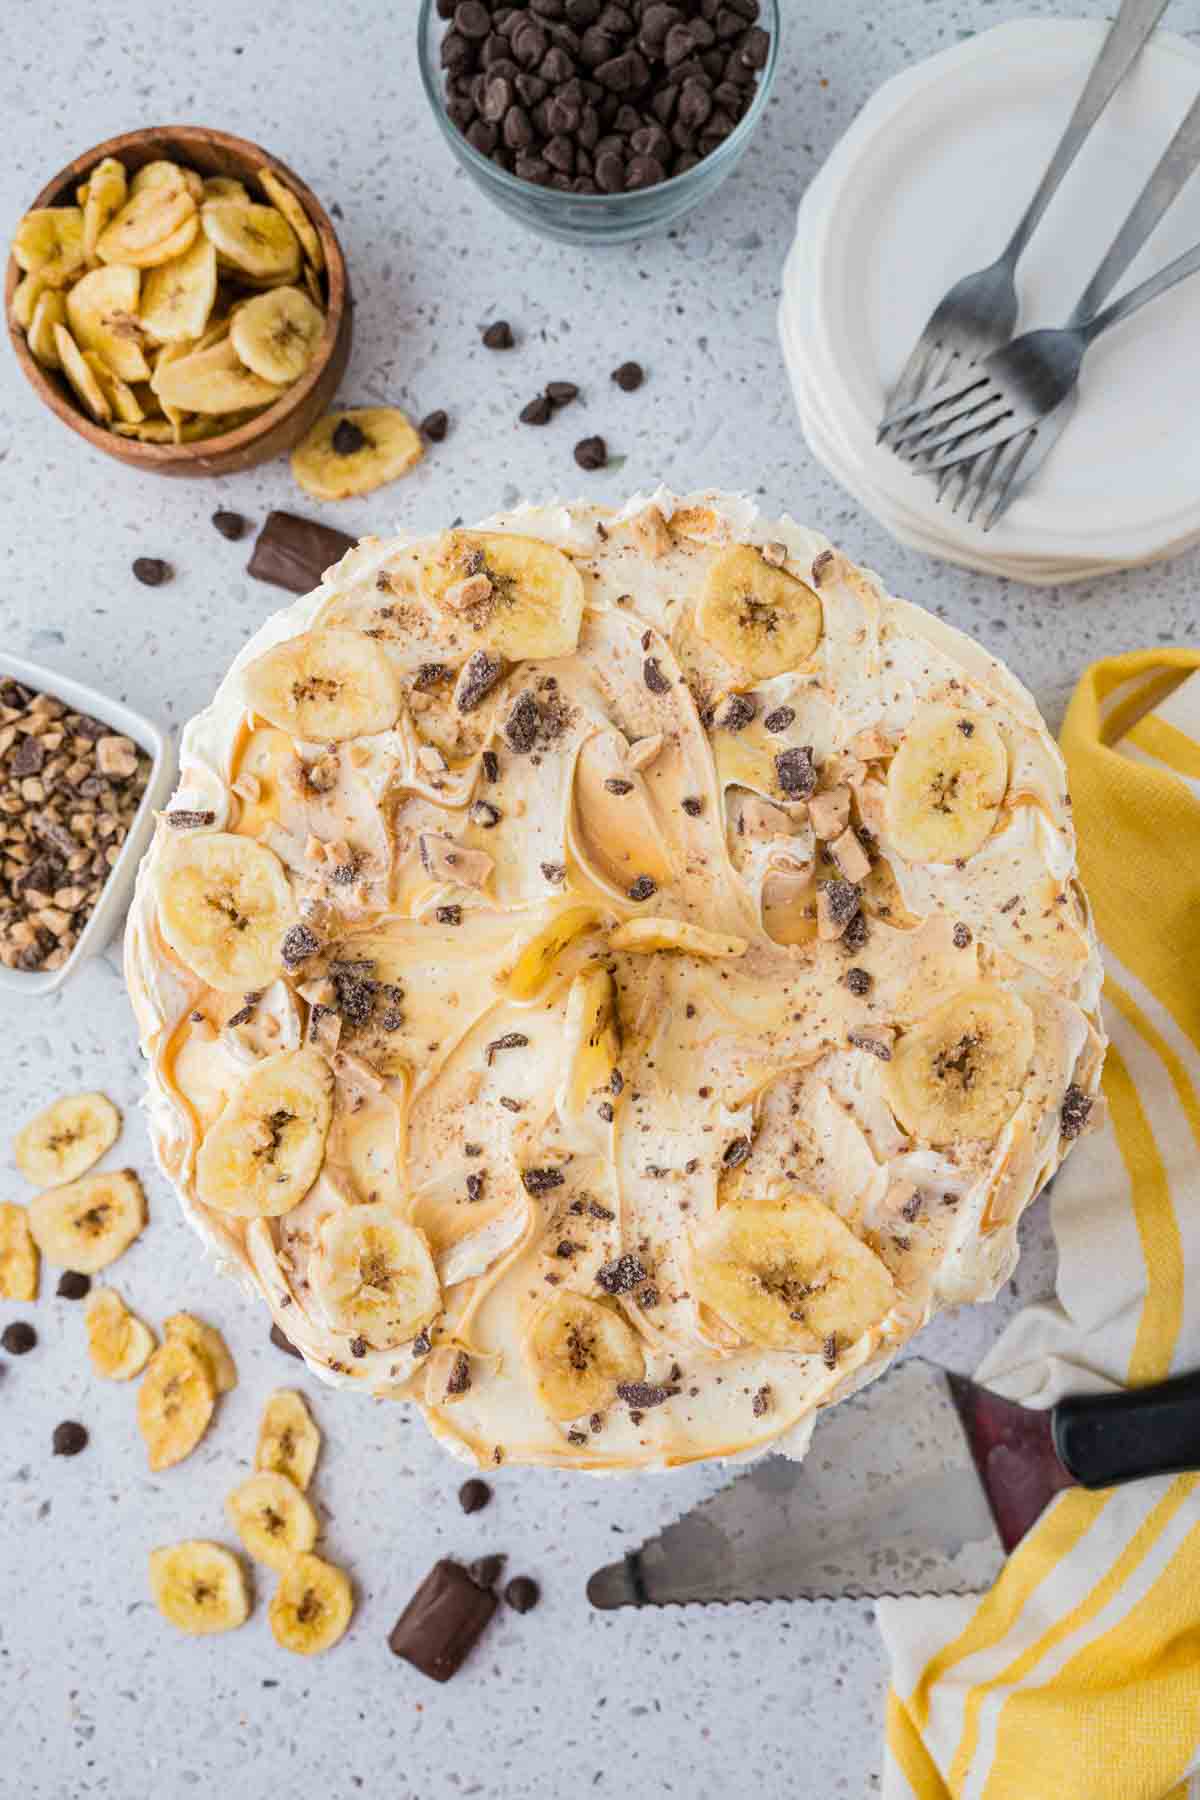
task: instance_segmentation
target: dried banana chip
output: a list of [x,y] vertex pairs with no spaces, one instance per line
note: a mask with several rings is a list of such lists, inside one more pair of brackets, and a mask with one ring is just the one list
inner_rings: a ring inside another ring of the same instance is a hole
[[97,422],[106,423],[111,419],[111,408],[70,332],[63,325],[55,325],[52,331],[62,370],[82,404]]
[[25,274],[14,291],[11,307],[11,316],[15,323],[26,333],[30,330],[37,302],[48,285],[39,273]]
[[174,406],[202,414],[219,414],[242,409],[250,405],[263,406],[273,403],[284,391],[282,387],[265,381],[242,364],[227,336],[207,349],[192,354],[155,371],[154,386],[164,407]]
[[223,266],[238,272],[256,283],[269,284],[292,282],[300,275],[302,258],[299,240],[287,220],[273,207],[228,200],[205,203],[201,216],[203,230],[214,245]]
[[28,1209],[29,1225],[41,1252],[55,1266],[87,1274],[95,1274],[116,1260],[133,1242],[146,1224],[145,1198],[137,1176],[129,1170],[88,1175],[68,1185],[51,1189],[34,1197]]
[[220,1395],[232,1390],[237,1384],[236,1365],[221,1333],[215,1328],[186,1311],[168,1317],[164,1323],[164,1335],[168,1340],[175,1337],[184,1339],[209,1365],[216,1393]]
[[369,408],[335,412],[318,421],[291,454],[292,475],[303,490],[318,500],[336,500],[367,494],[407,474],[420,460],[424,452],[421,437],[401,410],[393,408]]
[[244,1623],[249,1614],[249,1594],[244,1570],[236,1556],[224,1547],[208,1541],[190,1540],[150,1552],[150,1584],[153,1597],[161,1613],[177,1628],[190,1635],[206,1635],[235,1628]]
[[272,204],[288,222],[299,240],[308,261],[318,273],[324,270],[325,260],[319,236],[298,198],[282,179],[263,165],[258,172],[261,184]]
[[145,165],[135,173],[129,185],[130,195],[137,194],[148,188],[173,186],[181,179],[196,204],[200,205],[205,197],[203,179],[194,171],[170,160],[160,159]]
[[40,1261],[38,1247],[32,1235],[26,1209],[13,1203],[0,1203],[0,1299],[31,1302],[37,1298]]
[[116,158],[105,158],[94,169],[88,182],[78,195],[83,209],[83,248],[85,257],[90,261],[94,260],[99,237],[123,206],[128,196],[128,185],[124,166]]
[[167,1339],[151,1358],[137,1395],[138,1424],[146,1447],[151,1471],[156,1473],[183,1460],[197,1447],[209,1425],[215,1405],[215,1384],[208,1364],[190,1344],[178,1336]]
[[115,265],[94,269],[79,280],[66,295],[66,316],[72,335],[81,349],[98,351],[112,371],[128,382],[148,379],[151,371],[143,350],[142,332],[138,317],[141,276],[136,268]]
[[28,274],[37,274],[45,286],[65,287],[84,266],[83,227],[83,211],[76,207],[52,207],[32,210],[21,219],[12,242],[12,253],[19,267]]
[[268,1613],[272,1633],[281,1647],[301,1655],[314,1655],[329,1649],[341,1639],[349,1625],[353,1611],[353,1596],[350,1582],[346,1573],[310,1552],[300,1552],[289,1564],[270,1603]]
[[301,1490],[306,1490],[313,1473],[320,1447],[321,1434],[302,1396],[293,1390],[277,1390],[268,1401],[261,1421],[255,1457],[255,1469],[284,1475]]
[[150,335],[164,343],[190,342],[203,336],[215,303],[217,290],[217,265],[215,249],[201,232],[182,255],[149,270],[143,282],[139,310],[140,324]]
[[54,369],[62,368],[54,335],[54,329],[66,321],[66,300],[61,290],[47,289],[38,298],[27,332],[27,340],[31,354],[41,365]]
[[241,363],[264,380],[285,385],[297,381],[309,366],[326,324],[322,313],[299,288],[284,285],[262,293],[236,309],[230,322],[230,340]]
[[[182,252],[195,234],[197,217],[195,200],[180,175],[168,182],[149,185],[132,194],[97,240],[96,253],[102,262],[137,267],[152,266]],[[175,246],[173,241],[187,229],[187,239]]]
[[32,1185],[44,1188],[71,1182],[86,1173],[115,1144],[121,1128],[120,1112],[103,1093],[90,1092],[66,1096],[46,1107],[25,1124],[14,1139],[13,1152],[18,1168]]
[[250,198],[248,191],[240,180],[225,176],[209,176],[202,181],[204,201],[236,200],[248,203]]
[[113,416],[116,420],[126,424],[136,424],[143,422],[143,413],[131,387],[109,368],[100,354],[95,351],[85,351],[84,358],[109,406]]
[[155,1350],[156,1342],[153,1334],[143,1321],[130,1311],[119,1294],[113,1289],[101,1287],[94,1290],[88,1299],[85,1316],[89,1353],[94,1371],[106,1379],[127,1381],[140,1373]]

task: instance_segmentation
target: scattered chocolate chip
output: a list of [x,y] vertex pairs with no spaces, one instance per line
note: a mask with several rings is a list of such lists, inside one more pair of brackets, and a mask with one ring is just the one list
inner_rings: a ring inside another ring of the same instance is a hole
[[954,947],[961,949],[968,947],[972,941],[972,933],[969,927],[961,922],[955,924],[952,936]]
[[779,706],[766,715],[764,722],[765,729],[774,733],[783,732],[795,721],[795,709],[787,706]]
[[421,433],[429,442],[438,443],[444,441],[447,435],[449,422],[447,411],[439,409],[430,413],[421,421],[420,428]]
[[294,969],[306,960],[318,954],[321,949],[321,943],[311,929],[302,923],[298,923],[289,929],[282,941],[280,952],[282,961],[290,969]]
[[1088,1120],[1094,1104],[1093,1097],[1073,1083],[1067,1088],[1061,1109],[1060,1120],[1062,1136],[1071,1142],[1080,1136]]
[[492,323],[482,331],[482,342],[487,349],[498,351],[514,348],[515,339],[510,325],[505,319]]
[[87,1274],[67,1270],[60,1276],[56,1290],[57,1296],[74,1301],[81,1300],[87,1296],[91,1288],[91,1279]]
[[140,557],[133,561],[132,571],[136,579],[143,585],[150,587],[158,587],[168,582],[172,577],[174,572],[171,566],[162,558]]
[[460,673],[456,696],[456,704],[460,713],[466,713],[475,709],[503,676],[505,667],[504,661],[481,648],[472,653]]
[[464,1513],[473,1514],[485,1508],[492,1498],[492,1490],[485,1482],[476,1477],[463,1482],[458,1491],[458,1500]]
[[608,449],[604,438],[598,435],[593,435],[580,440],[575,446],[573,454],[576,462],[581,469],[592,472],[606,468],[608,461]]
[[680,1391],[678,1387],[640,1381],[628,1383],[618,1383],[617,1388],[618,1396],[632,1408],[645,1409],[660,1405]]
[[863,997],[869,992],[872,985],[872,978],[866,970],[856,966],[849,969],[844,976],[845,984],[851,993],[858,997]]
[[904,1220],[910,1223],[914,1222],[921,1212],[923,1203],[921,1193],[914,1193],[904,1204],[901,1210]]
[[363,449],[369,441],[365,433],[357,423],[347,418],[343,418],[339,421],[332,434],[331,446],[335,454],[342,456],[354,455]]
[[440,905],[436,908],[435,915],[437,923],[452,927],[460,926],[462,922],[462,909],[461,905],[451,903]]
[[490,1621],[498,1605],[495,1595],[472,1580],[467,1570],[447,1558],[438,1562],[422,1583],[387,1638],[391,1650],[428,1677],[442,1683],[452,1679]]
[[530,401],[522,408],[519,417],[523,424],[541,426],[548,424],[552,416],[553,408],[548,398],[543,393]]
[[299,1360],[303,1360],[302,1354],[286,1336],[276,1322],[272,1324],[270,1331],[270,1342],[278,1349],[286,1354]]
[[681,802],[684,811],[690,816],[699,817],[703,810],[703,799],[697,796],[684,796]]
[[817,779],[811,746],[789,748],[775,756],[775,766],[777,778],[783,791],[792,797],[809,798],[815,790]]
[[631,781],[617,777],[610,777],[605,780],[604,784],[605,790],[617,796],[624,796],[633,791],[634,785]]
[[487,1044],[485,1054],[487,1066],[491,1066],[495,1056],[499,1051],[526,1047],[530,1040],[524,1033],[513,1031],[504,1034]]
[[218,510],[211,515],[211,522],[217,531],[229,541],[237,541],[242,538],[249,526],[249,521],[236,512],[225,510]]
[[502,1575],[506,1558],[503,1554],[490,1554],[477,1559],[470,1565],[469,1572],[472,1579],[478,1586],[486,1590],[493,1589]]
[[596,1272],[595,1279],[597,1284],[605,1292],[612,1295],[630,1292],[648,1279],[648,1271],[640,1258],[631,1253],[627,1253],[601,1266]]
[[523,1184],[530,1195],[536,1197],[562,1185],[565,1179],[563,1172],[559,1167],[535,1167],[524,1170],[522,1174]]
[[652,692],[659,695],[668,693],[671,688],[671,681],[663,672],[657,658],[647,657],[643,664],[643,677],[646,687]]
[[54,1455],[72,1457],[83,1451],[89,1440],[88,1433],[83,1425],[75,1421],[63,1421],[55,1427],[52,1436],[52,1450]]
[[732,1140],[723,1153],[722,1162],[723,1167],[728,1170],[735,1169],[747,1161],[751,1153],[752,1146],[749,1137],[742,1135]]
[[282,511],[273,511],[268,516],[258,536],[247,569],[250,576],[295,594],[307,594],[321,583],[325,570],[339,561],[357,543],[354,538],[329,526]]
[[527,1613],[537,1605],[540,1598],[540,1590],[537,1583],[528,1576],[518,1576],[510,1580],[504,1591],[504,1598],[509,1607],[521,1614]]
[[193,810],[173,808],[163,814],[164,821],[172,828],[178,830],[202,829],[215,823],[215,812],[209,809]]
[[0,1345],[9,1355],[22,1356],[33,1350],[37,1343],[37,1334],[33,1326],[24,1321],[12,1321],[4,1330],[0,1337]]
[[642,385],[645,379],[645,373],[641,365],[635,361],[625,361],[612,372],[612,379],[621,390],[627,393],[635,391]]
[[547,384],[545,391],[546,397],[553,408],[557,410],[575,401],[578,397],[580,389],[577,385],[568,381],[553,381]]

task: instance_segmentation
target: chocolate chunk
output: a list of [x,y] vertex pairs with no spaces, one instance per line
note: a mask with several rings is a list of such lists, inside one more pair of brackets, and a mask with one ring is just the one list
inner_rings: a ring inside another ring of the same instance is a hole
[[1060,1122],[1062,1136],[1071,1142],[1079,1137],[1088,1121],[1094,1104],[1093,1097],[1073,1083],[1067,1088],[1061,1109]]
[[865,947],[869,933],[865,916],[860,910],[850,919],[840,940],[842,947],[853,952]]
[[474,652],[460,671],[456,699],[457,707],[460,713],[467,713],[475,709],[504,675],[505,663],[482,648]]
[[350,1341],[350,1350],[353,1357],[357,1359],[363,1359],[367,1353],[368,1347],[367,1341],[364,1336],[358,1335]]
[[615,777],[605,779],[604,786],[605,790],[617,796],[624,796],[633,791],[634,784],[626,779]]
[[542,862],[539,867],[544,879],[553,884],[558,885],[566,880],[566,869],[564,864],[548,862]]
[[40,773],[45,761],[45,753],[41,740],[31,735],[26,735],[19,739],[9,758],[9,774],[17,778],[35,776]]
[[542,712],[537,700],[532,692],[525,690],[517,698],[504,723],[504,734],[511,748],[518,754],[528,753],[535,745],[542,723]]
[[259,533],[247,569],[250,576],[296,594],[306,594],[319,585],[326,569],[339,561],[356,544],[354,538],[331,527],[283,511],[272,511]]
[[471,1386],[470,1362],[466,1353],[459,1350],[456,1354],[447,1379],[445,1392],[447,1396],[459,1396],[469,1391]]
[[414,691],[427,692],[451,680],[453,676],[453,669],[445,663],[429,662],[420,665],[413,680]]
[[557,410],[571,403],[577,399],[580,390],[576,384],[568,381],[553,381],[547,384],[545,391],[546,397],[553,408]]
[[168,582],[172,577],[174,572],[170,564],[161,558],[139,557],[133,561],[132,571],[136,579],[143,585],[150,587],[158,587]]
[[428,1328],[422,1328],[413,1339],[411,1350],[413,1357],[419,1359],[429,1355],[432,1349],[432,1344]]
[[513,1031],[504,1034],[488,1043],[485,1052],[485,1058],[488,1066],[492,1065],[495,1055],[500,1051],[526,1047],[529,1043],[529,1037],[522,1032]]
[[538,1197],[563,1184],[565,1179],[562,1169],[555,1167],[535,1167],[524,1170],[522,1174],[523,1185],[531,1196]]
[[580,468],[591,473],[607,466],[608,452],[605,439],[597,434],[580,440],[574,448],[574,458]]
[[836,926],[849,921],[859,909],[860,891],[857,885],[840,878],[834,878],[819,885],[824,893],[826,906],[831,920]]
[[684,811],[690,816],[699,817],[703,810],[703,799],[698,796],[684,796],[681,802]]
[[771,1388],[767,1384],[757,1390],[752,1401],[752,1411],[755,1418],[764,1416],[769,1409],[771,1402]]
[[738,732],[746,728],[755,718],[757,709],[755,701],[748,695],[741,693],[735,693],[728,696],[715,715],[714,723],[720,728],[733,732]]
[[612,372],[612,379],[622,391],[629,393],[638,390],[645,380],[645,372],[641,365],[635,361],[626,361]]
[[464,1482],[458,1490],[459,1503],[464,1513],[472,1514],[486,1508],[492,1497],[492,1489],[483,1481],[475,1477]]
[[499,778],[500,768],[498,756],[492,750],[484,750],[481,754],[481,766],[484,777],[489,783],[493,783]]
[[163,816],[168,826],[178,830],[188,830],[204,828],[215,823],[215,811],[207,809],[197,810],[174,808],[167,811]]
[[521,1614],[525,1614],[536,1606],[540,1598],[540,1590],[536,1582],[526,1576],[518,1576],[509,1581],[504,1591],[504,1599],[511,1608]]
[[595,1276],[596,1283],[608,1294],[615,1295],[632,1291],[648,1279],[648,1271],[640,1258],[631,1253],[626,1253],[599,1268]]
[[331,447],[336,455],[345,456],[356,454],[368,444],[368,438],[357,423],[347,418],[342,418],[334,430],[331,440]]
[[868,1027],[849,1031],[848,1036],[849,1042],[857,1048],[885,1062],[892,1060],[892,1044],[889,1037],[880,1032],[872,1032]]
[[60,1276],[55,1293],[60,1297],[74,1301],[85,1298],[91,1290],[91,1278],[86,1274],[74,1271],[66,1271]]
[[501,811],[490,803],[481,799],[476,799],[472,804],[469,810],[469,816],[472,822],[483,829],[492,829],[498,825],[502,817]]
[[302,1353],[286,1336],[277,1324],[273,1323],[270,1329],[270,1342],[279,1350],[296,1359],[303,1360]]
[[246,531],[249,523],[241,514],[226,510],[218,510],[211,515],[211,522],[218,532],[229,541],[239,541]]
[[776,733],[786,730],[793,722],[796,716],[794,708],[786,706],[781,706],[768,713],[764,720],[764,725],[767,730]]
[[627,891],[628,898],[635,902],[642,902],[649,899],[657,890],[657,885],[649,875],[643,874],[637,877]]
[[37,1343],[37,1335],[33,1326],[24,1321],[12,1321],[4,1330],[0,1337],[0,1345],[9,1355],[22,1356],[33,1350]]
[[543,393],[537,396],[522,409],[519,416],[522,423],[537,426],[544,426],[551,420],[553,409],[550,402]]
[[321,946],[320,941],[308,926],[298,923],[289,929],[282,941],[280,954],[285,965],[291,970],[306,960],[319,953]]
[[670,680],[663,672],[657,658],[647,657],[643,664],[643,677],[646,687],[655,694],[662,695],[670,691],[672,684]]
[[447,435],[449,422],[447,411],[440,409],[427,414],[420,424],[420,432],[429,442],[438,443],[444,441]]
[[502,1554],[490,1554],[477,1559],[470,1565],[469,1571],[471,1578],[477,1585],[486,1590],[492,1590],[502,1576],[506,1557]]
[[844,977],[845,984],[851,993],[858,997],[863,997],[869,992],[872,985],[872,978],[866,970],[858,967],[852,967],[846,973]]
[[965,923],[957,922],[953,929],[952,939],[955,947],[961,949],[968,947],[972,941],[972,934],[970,929]]
[[681,1391],[678,1387],[641,1381],[617,1384],[617,1394],[632,1408],[645,1409],[660,1405]]
[[815,791],[817,778],[812,756],[812,746],[791,748],[776,755],[775,760],[776,775],[782,789],[790,796],[808,798]]
[[482,342],[487,349],[497,351],[508,350],[514,347],[515,339],[510,325],[505,319],[492,323],[482,331]]
[[52,1436],[52,1450],[54,1455],[72,1457],[80,1453],[86,1447],[89,1440],[88,1433],[83,1425],[75,1421],[63,1421],[55,1427]]
[[734,1169],[742,1165],[750,1157],[752,1146],[749,1137],[742,1135],[732,1140],[725,1150],[722,1157],[722,1164],[725,1169]]
[[483,1198],[486,1176],[484,1171],[469,1173],[466,1179],[467,1200],[472,1203],[477,1203]]
[[460,926],[462,922],[462,906],[457,904],[449,903],[437,906],[435,914],[436,920],[440,924],[452,927]]
[[388,1640],[390,1650],[430,1678],[445,1683],[455,1675],[491,1619],[498,1604],[495,1595],[472,1580],[466,1568],[448,1559],[442,1559],[431,1570],[391,1631]]

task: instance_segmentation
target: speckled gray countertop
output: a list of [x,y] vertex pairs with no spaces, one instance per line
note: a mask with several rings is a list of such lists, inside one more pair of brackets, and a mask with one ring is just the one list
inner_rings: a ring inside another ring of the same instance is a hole
[[[401,1410],[332,1395],[267,1345],[264,1319],[204,1263],[153,1165],[138,1103],[139,1061],[114,946],[60,996],[31,1006],[0,998],[0,1195],[28,1197],[7,1156],[13,1127],[61,1091],[102,1086],[127,1112],[118,1158],[144,1174],[153,1223],[118,1270],[120,1288],[150,1321],[186,1305],[223,1325],[242,1377],[196,1456],[160,1478],[146,1475],[131,1391],[89,1376],[80,1308],[54,1298],[52,1275],[36,1308],[3,1310],[35,1321],[40,1347],[0,1376],[0,1788],[26,1799],[176,1800],[193,1789],[251,1800],[292,1791],[320,1800],[606,1795],[863,1796],[876,1791],[884,1663],[868,1603],[597,1615],[583,1598],[586,1574],[722,1482],[718,1472],[597,1483],[546,1472],[500,1471],[491,1508],[465,1519],[453,1498],[462,1473]],[[450,411],[452,433],[403,484],[321,514],[349,531],[438,525],[556,490],[616,499],[651,481],[744,488],[824,529],[903,592],[976,634],[1032,686],[1053,721],[1088,659],[1145,642],[1196,642],[1198,557],[1089,585],[1041,592],[935,565],[898,547],[810,462],[795,421],[774,333],[778,274],[802,190],[865,98],[886,76],[961,35],[1044,6],[950,0],[856,8],[841,0],[784,0],[787,40],[777,91],[756,144],[716,201],[669,236],[607,253],[572,251],[522,235],[468,185],[426,118],[410,41],[416,0],[212,0],[204,7],[111,0],[101,9],[10,0],[0,20],[0,111],[10,124],[0,182],[0,228],[6,232],[50,173],[87,145],[135,125],[183,120],[226,127],[270,146],[337,205],[358,304],[345,401]],[[208,523],[218,505],[261,519],[273,505],[317,511],[293,486],[285,462],[219,483],[154,483],[89,452],[37,406],[6,350],[0,363],[0,644],[104,688],[174,729],[205,703],[236,650],[281,597],[245,578],[246,545],[227,544]],[[146,1550],[185,1535],[226,1537],[222,1497],[249,1465],[260,1403],[273,1384],[306,1388],[327,1439],[315,1486],[329,1554],[352,1570],[360,1600],[349,1638],[323,1661],[299,1662],[273,1646],[261,1598],[249,1626],[221,1640],[180,1639],[148,1602]],[[386,1631],[435,1557],[498,1550],[543,1585],[537,1612],[501,1615],[458,1680],[439,1688],[388,1655]],[[934,1325],[921,1347],[960,1368],[973,1365],[1016,1306],[1050,1288],[1052,1263],[1043,1202],[1029,1215],[1018,1280],[996,1305]],[[550,378],[580,382],[584,401],[542,431],[516,424],[518,408]],[[585,477],[570,459],[575,438],[598,430],[624,466]],[[51,1460],[50,1431],[64,1416],[86,1421],[93,1442],[76,1461]],[[178,572],[169,588],[146,591],[129,574],[137,554],[165,556]],[[520,347],[499,357],[480,348],[479,326],[500,315],[513,321]],[[627,397],[607,377],[628,356],[646,363],[648,384]],[[1200,36],[1200,0],[1176,0],[1173,27]],[[1076,13],[1105,14],[1104,0],[1072,0]]]

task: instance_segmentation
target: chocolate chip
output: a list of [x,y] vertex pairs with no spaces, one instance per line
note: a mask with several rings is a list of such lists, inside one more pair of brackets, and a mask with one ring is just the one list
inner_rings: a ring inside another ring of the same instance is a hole
[[1093,1097],[1073,1083],[1067,1088],[1061,1109],[1060,1124],[1062,1136],[1070,1142],[1078,1138],[1087,1123],[1094,1104]]
[[307,594],[321,583],[325,570],[338,562],[356,544],[356,539],[334,528],[283,511],[273,511],[268,516],[258,536],[246,571],[250,576],[295,594]]
[[547,384],[545,391],[546,397],[554,409],[559,409],[571,403],[577,399],[580,391],[577,385],[568,381],[553,381]]
[[499,778],[500,768],[498,756],[492,750],[484,750],[481,754],[481,766],[485,779],[490,783],[494,783]]
[[527,1613],[537,1605],[540,1598],[540,1590],[537,1583],[527,1576],[518,1576],[509,1581],[504,1591],[504,1598],[509,1607],[521,1614]]
[[968,947],[972,941],[972,932],[965,923],[957,922],[953,929],[952,939],[955,947],[961,949]]
[[643,664],[643,677],[646,687],[655,694],[662,695],[670,692],[672,684],[670,680],[663,672],[657,658],[647,657]]
[[844,977],[845,984],[851,993],[858,997],[863,997],[869,992],[872,985],[872,978],[866,970],[858,967],[852,967],[846,973]]
[[360,1335],[352,1339],[349,1346],[352,1356],[358,1359],[364,1358],[367,1353],[368,1347],[367,1340]]
[[55,1427],[52,1436],[52,1450],[54,1455],[59,1456],[72,1457],[80,1453],[87,1445],[89,1440],[88,1433],[83,1425],[75,1421],[63,1421]]
[[796,714],[793,708],[786,706],[781,706],[768,713],[764,720],[764,727],[769,731],[776,733],[786,730],[794,721]]
[[347,418],[342,418],[334,429],[331,440],[331,447],[336,455],[347,456],[355,454],[364,448],[368,442],[367,436],[357,423]]
[[509,350],[514,347],[515,339],[510,325],[505,319],[492,323],[482,331],[482,342],[487,349],[497,351]]
[[466,1181],[467,1198],[470,1203],[477,1203],[482,1199],[485,1186],[485,1172],[473,1172],[467,1176]]
[[750,1156],[752,1147],[749,1137],[742,1135],[732,1140],[725,1150],[722,1157],[722,1165],[726,1170],[734,1169],[742,1165]]
[[608,458],[607,446],[603,437],[596,435],[579,440],[574,449],[574,458],[580,468],[590,472],[600,470],[607,466]]
[[286,1336],[278,1325],[273,1323],[270,1329],[270,1342],[278,1349],[286,1354],[299,1360],[303,1360],[302,1354]]
[[538,1197],[564,1184],[565,1178],[562,1169],[555,1167],[535,1167],[526,1169],[522,1173],[522,1181],[527,1191],[531,1196]]
[[249,521],[236,512],[225,510],[218,510],[211,515],[211,522],[218,532],[229,541],[239,541],[248,529]]
[[33,1326],[24,1321],[12,1321],[4,1330],[0,1337],[0,1345],[9,1355],[22,1356],[33,1350],[37,1343],[37,1335]]
[[637,877],[627,891],[628,898],[636,902],[641,902],[650,898],[657,890],[657,884],[649,875],[643,874]]
[[414,1358],[420,1359],[430,1355],[432,1348],[432,1342],[427,1328],[422,1328],[412,1341],[411,1352]]
[[440,924],[452,927],[460,926],[462,922],[462,909],[461,905],[450,903],[437,906],[435,914],[436,921]]
[[133,562],[132,571],[136,579],[143,585],[150,587],[159,587],[171,579],[174,572],[171,566],[162,558],[140,557]]
[[817,778],[812,756],[812,746],[791,748],[776,755],[775,764],[777,778],[782,789],[790,796],[808,798],[815,791]]
[[499,809],[490,803],[481,799],[476,799],[472,804],[469,810],[469,815],[471,822],[484,829],[494,829],[499,823],[503,815]]
[[755,701],[748,695],[741,693],[735,693],[728,696],[717,711],[714,721],[720,728],[733,732],[738,732],[746,728],[755,718],[757,710]]
[[519,416],[522,423],[537,426],[547,425],[552,417],[553,409],[547,397],[543,394],[537,396],[525,405]]
[[473,1514],[485,1508],[492,1498],[492,1489],[481,1479],[473,1478],[463,1482],[458,1491],[458,1500],[464,1513]]
[[612,1295],[630,1292],[648,1279],[648,1271],[640,1259],[629,1252],[600,1267],[596,1272],[595,1279],[597,1284],[605,1292]]
[[469,1572],[472,1579],[480,1587],[486,1590],[493,1589],[503,1573],[506,1557],[502,1554],[491,1554],[477,1559],[470,1565]]
[[420,428],[421,433],[429,442],[440,443],[446,439],[449,423],[447,411],[440,409],[430,413],[421,421]]
[[457,1672],[493,1616],[498,1603],[495,1595],[472,1580],[467,1570],[447,1558],[438,1562],[422,1583],[387,1638],[391,1650],[428,1677],[442,1683],[451,1679]]
[[691,817],[699,817],[703,810],[703,799],[698,796],[684,796],[681,802],[684,811]]
[[605,790],[617,796],[625,796],[634,790],[634,784],[626,779],[615,777],[605,779],[604,786]]
[[91,1278],[86,1274],[74,1271],[66,1271],[60,1276],[55,1293],[60,1297],[74,1301],[85,1298],[91,1290]]

